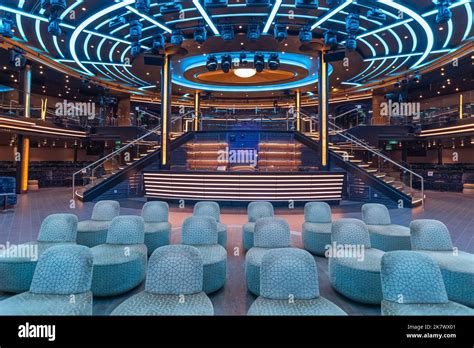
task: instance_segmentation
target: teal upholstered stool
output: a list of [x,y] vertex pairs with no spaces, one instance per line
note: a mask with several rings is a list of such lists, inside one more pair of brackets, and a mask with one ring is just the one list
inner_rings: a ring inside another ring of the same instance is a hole
[[385,254],[382,259],[382,264],[381,277],[383,293],[383,299],[381,309],[382,315],[438,315],[442,316],[451,315],[474,315],[474,310],[455,302],[449,301],[444,284],[440,269],[435,261],[428,255],[415,251],[393,251]]
[[0,251],[0,291],[6,292],[17,293],[24,292],[29,290],[38,259],[47,249],[53,246],[65,244],[75,244],[76,240],[77,224],[77,217],[72,214],[52,214],[45,218],[42,223],[39,233],[37,241],[13,246],[8,249]]
[[411,250],[410,239],[410,229],[404,226],[392,224],[389,212],[385,205],[372,203],[362,205],[362,219],[367,225],[370,236],[372,247],[385,251],[402,250]]
[[368,230],[366,226],[361,220],[355,219],[341,219],[333,223],[331,239],[333,247],[336,242],[336,248],[341,248],[339,252],[335,250],[329,259],[328,265],[330,281],[334,289],[343,295],[355,301],[370,304],[380,304],[382,298],[381,283],[380,279],[381,259],[384,252],[378,249],[372,248]]
[[270,250],[277,248],[285,248],[290,247],[291,241],[290,230],[287,221],[279,218],[268,217],[266,218],[261,218],[256,221],[255,230],[254,246],[247,252],[245,260],[245,270],[247,287],[250,292],[258,296],[260,295],[260,269],[264,255]]
[[87,247],[75,245],[57,245],[49,248],[40,256],[29,291],[14,296],[0,302],[0,315],[35,315],[41,316],[48,315],[92,315],[92,297],[91,288],[93,264],[91,251]]
[[439,265],[449,299],[455,302],[457,302],[474,308],[474,254],[460,251],[453,247],[450,234],[447,228],[442,222],[435,220],[415,220],[410,224],[411,234],[411,241],[412,249],[431,256]]
[[242,234],[244,250],[248,250],[254,246],[254,238],[255,226],[256,222],[259,218],[268,217],[274,217],[274,210],[273,205],[269,202],[250,202],[247,209],[248,217],[248,222],[243,225],[243,234]]
[[106,244],[96,246],[91,249],[93,255],[94,265],[92,288],[93,295],[102,297],[118,295],[126,292],[138,286],[145,278],[147,255],[147,249],[144,243],[144,222],[142,218],[138,216],[120,216],[113,219],[108,232]]
[[310,202],[305,205],[304,211],[305,221],[302,228],[302,239],[304,248],[310,252],[319,256],[325,256],[326,246],[331,244],[331,239],[332,219],[330,206],[324,202]]
[[168,221],[169,211],[169,205],[165,202],[152,201],[144,204],[142,211],[142,217],[145,223],[145,244],[147,248],[149,256],[159,247],[170,244],[171,225]]
[[292,248],[282,248],[270,250],[266,252],[262,259],[260,275],[260,295],[253,303],[248,312],[249,315],[340,315],[345,315],[346,313],[336,305],[324,298],[320,296],[319,290],[318,275],[316,263],[312,255],[304,250]]
[[193,216],[185,219],[182,228],[182,243],[186,245],[190,245],[196,248],[201,254],[203,261],[203,291],[207,294],[214,292],[223,287],[226,279],[227,269],[227,251],[218,242],[217,223],[215,219],[209,216]]
[[208,216],[212,217],[216,220],[217,224],[218,234],[218,244],[222,245],[225,249],[227,242],[227,226],[220,222],[220,208],[218,202],[202,201],[204,202],[199,202],[195,204],[193,214],[195,216]]
[[170,245],[161,247],[154,251],[149,260],[145,286],[145,290],[131,297],[121,304],[113,311],[111,315],[213,315],[214,311],[211,301],[203,291],[203,261],[200,253],[195,247],[184,245]]
[[84,246],[92,247],[106,243],[108,229],[112,220],[120,214],[120,204],[116,201],[105,200],[97,202],[94,206],[91,218],[90,220],[80,221],[77,228],[77,243]]

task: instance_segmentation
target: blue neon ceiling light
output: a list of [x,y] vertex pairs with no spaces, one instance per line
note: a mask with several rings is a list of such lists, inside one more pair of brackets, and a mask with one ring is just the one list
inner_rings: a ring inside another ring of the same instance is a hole
[[[35,31],[38,41],[40,44],[43,50],[47,53],[49,53],[48,49],[46,47],[41,34],[41,28],[40,23],[41,25],[41,20],[37,19],[35,21]],[[43,9],[41,9],[39,13],[42,15],[46,11]]]
[[[16,21],[18,29],[19,32],[22,38],[25,42],[28,42],[26,35],[25,35],[22,23],[22,19],[21,14],[17,13],[16,16]],[[22,9],[25,3],[25,0],[19,0],[18,8]]]
[[98,12],[91,16],[85,19],[74,31],[71,36],[69,44],[70,51],[73,59],[88,75],[93,76],[94,74],[81,63],[76,50],[76,42],[81,32],[85,31],[86,27],[92,23],[96,20],[109,13],[134,3],[136,0],[125,0],[122,2],[114,4],[103,10]]
[[467,3],[465,4],[465,8],[467,15],[467,25],[466,30],[464,34],[462,39],[463,41],[466,40],[471,31],[473,22],[473,18],[472,11],[471,7],[469,3]]
[[[262,32],[263,34],[267,34],[278,12],[282,3],[282,0],[276,0],[274,5],[269,16]],[[192,0],[195,1],[199,1],[197,0]]]
[[442,47],[445,48],[446,48],[451,40],[453,33],[453,23],[451,18],[448,22],[447,27],[448,25],[448,31],[446,39]]
[[330,18],[343,9],[353,3],[353,0],[347,0],[341,4],[337,7],[332,10],[321,17],[311,26],[311,30],[313,30],[318,27]]
[[[159,22],[153,17],[147,15],[137,10],[134,7],[130,6],[126,6],[127,10],[136,14],[147,20],[151,23],[155,25],[165,31],[169,33],[173,32],[172,31],[171,29]],[[134,2],[136,1],[131,1]]]
[[194,0],[192,1],[194,5],[204,19],[215,35],[219,36],[220,34],[218,30],[204,8],[201,4],[199,0]]

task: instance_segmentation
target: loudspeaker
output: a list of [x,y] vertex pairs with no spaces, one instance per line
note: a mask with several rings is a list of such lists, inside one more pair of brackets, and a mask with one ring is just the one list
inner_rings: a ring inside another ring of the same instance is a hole
[[337,52],[326,53],[324,56],[324,61],[327,62],[331,62],[343,60],[345,57],[345,51],[335,51]]

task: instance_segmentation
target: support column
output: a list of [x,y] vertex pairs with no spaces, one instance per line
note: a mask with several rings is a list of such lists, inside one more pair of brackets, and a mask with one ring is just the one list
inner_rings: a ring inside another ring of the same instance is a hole
[[170,165],[170,151],[169,144],[170,140],[169,131],[171,123],[170,121],[171,117],[171,95],[172,91],[171,88],[172,84],[171,77],[171,55],[165,53],[163,62],[161,78],[161,167],[165,169],[169,169]]
[[195,93],[194,104],[194,112],[195,116],[194,125],[194,131],[199,131],[199,119],[200,101],[200,94],[197,90]]
[[31,114],[31,107],[30,109],[31,101],[31,70],[32,68],[30,64],[26,64],[22,69],[20,73],[20,98],[19,100],[22,104],[23,108],[21,116],[26,118],[30,118]]
[[298,90],[296,92],[296,131],[300,132],[301,130],[301,92],[302,91]]
[[319,119],[319,151],[321,163],[321,170],[329,170],[328,142],[328,107],[329,91],[328,72],[328,68],[327,64],[324,59],[325,53],[320,50],[318,60],[318,83]]
[[[15,156],[20,155],[19,161],[17,161],[17,166],[20,165],[20,170],[17,170],[17,189],[18,193],[27,193],[28,189],[29,167],[30,139],[26,136],[18,136],[18,152]],[[20,85],[22,96],[21,100],[23,113],[23,117],[27,118],[31,117],[31,64],[26,64],[22,70],[20,76]]]

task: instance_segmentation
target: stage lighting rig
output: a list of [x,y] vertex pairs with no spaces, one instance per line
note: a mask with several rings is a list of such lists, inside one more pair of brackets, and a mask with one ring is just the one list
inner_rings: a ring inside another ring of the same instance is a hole
[[270,6],[270,0],[246,0],[246,5],[250,7],[266,7]]
[[20,48],[16,47],[15,47],[10,50],[10,63],[13,68],[22,68],[26,65],[27,61],[27,60],[24,55],[25,52]]
[[336,35],[333,31],[329,30],[325,32],[324,37],[324,41],[326,45],[331,46],[331,48],[333,48],[337,46],[338,44],[337,36]]
[[199,27],[197,27],[194,32],[194,41],[199,44],[203,44],[206,41],[207,37],[207,32],[205,27],[203,26]]
[[13,34],[14,21],[8,15],[4,15],[4,17],[0,19],[0,34],[5,37],[10,38],[12,38],[14,33]]
[[346,20],[346,32],[351,35],[357,35],[358,32],[360,28],[359,16],[360,15],[355,13],[351,13],[347,15]]
[[448,0],[440,0],[436,6],[438,11],[436,18],[436,22],[439,24],[445,23],[449,21],[452,17],[452,13],[449,7],[450,5],[450,1]]
[[286,40],[288,37],[288,31],[286,27],[286,25],[278,24],[274,26],[274,36],[276,40],[280,42]]
[[60,25],[60,20],[56,18],[51,17],[49,23],[48,27],[48,31],[51,35],[55,36],[59,36],[63,33],[62,32]]
[[241,53],[239,59],[239,65],[242,66],[246,66],[248,63],[247,59],[247,55],[245,53]]
[[130,29],[129,34],[130,32],[130,37],[132,40],[133,41],[139,41],[142,37],[142,23],[138,20],[132,20],[130,23]]
[[162,5],[161,5],[160,9],[160,13],[163,15],[165,14],[178,13],[182,11],[182,4],[178,2],[169,2]]
[[204,6],[208,8],[218,8],[227,7],[228,3],[228,0],[205,0],[204,2]]
[[221,61],[221,67],[224,73],[229,73],[232,67],[232,57],[229,55],[223,55]]
[[355,50],[357,47],[357,41],[355,35],[349,35],[346,39],[345,45],[348,50]]
[[216,71],[218,67],[218,61],[216,57],[213,55],[209,55],[207,59],[206,67],[208,71]]
[[230,25],[226,25],[222,27],[221,32],[221,36],[224,41],[229,41],[233,40],[235,36],[233,27]]
[[263,54],[256,53],[254,57],[254,67],[257,72],[258,73],[264,72],[263,71],[265,67],[265,58]]
[[420,82],[422,77],[420,73],[418,72],[416,72],[413,78],[413,82],[415,83],[419,83]]
[[259,25],[257,24],[253,24],[249,26],[247,32],[247,38],[252,41],[255,41],[259,39],[261,35],[261,30]]
[[117,27],[118,26],[125,25],[126,23],[127,22],[125,17],[121,16],[117,16],[115,17],[109,21],[109,28]]
[[368,10],[367,14],[367,18],[370,19],[380,21],[384,21],[386,20],[386,16],[380,9],[376,8],[372,8]]
[[135,9],[141,12],[145,12],[145,13],[149,12],[150,8],[150,0],[136,0],[135,5]]
[[299,33],[299,39],[302,43],[306,43],[311,42],[313,38],[311,30],[309,26],[302,26]]
[[295,6],[296,8],[311,9],[318,9],[318,0],[296,0],[295,2]]
[[136,57],[140,54],[141,50],[141,44],[138,42],[133,42],[131,45],[131,53],[132,57]]
[[275,54],[271,54],[268,60],[268,66],[270,70],[277,70],[280,66],[280,62],[278,54],[274,53]]
[[153,53],[158,53],[163,50],[165,49],[165,36],[162,34],[157,34],[154,38],[152,46],[152,49]]
[[184,39],[184,37],[181,31],[182,30],[175,29],[174,31],[173,29],[170,39],[170,43],[173,45],[179,46],[183,43]]
[[342,0],[327,0],[327,3],[330,8],[335,8],[341,4]]

